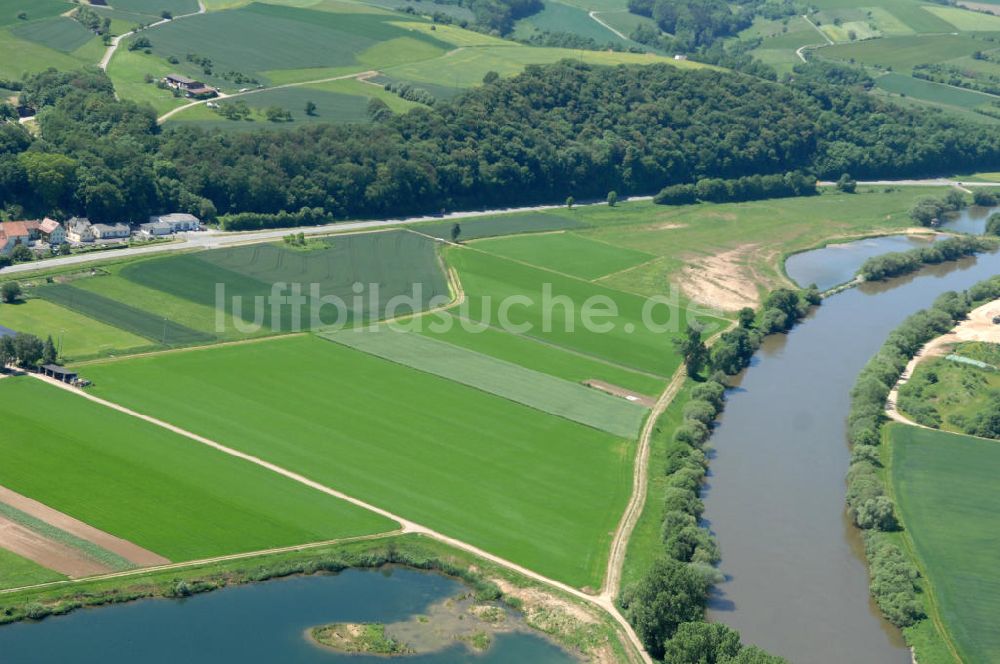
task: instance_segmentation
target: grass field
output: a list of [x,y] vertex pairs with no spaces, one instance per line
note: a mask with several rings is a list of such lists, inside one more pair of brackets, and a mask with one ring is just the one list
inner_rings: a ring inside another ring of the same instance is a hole
[[116,9],[141,14],[146,14],[159,17],[164,10],[175,16],[197,12],[199,8],[197,0],[113,0],[110,4]]
[[[503,215],[459,220],[461,232],[460,240],[470,240],[489,237],[582,228],[587,225],[575,218],[558,212],[525,212]],[[431,222],[414,226],[413,230],[442,239],[450,239],[453,226],[457,222],[449,221]]]
[[536,32],[564,32],[578,35],[585,38],[593,39],[597,44],[602,45],[611,43],[621,45],[628,43],[589,16],[588,11],[556,0],[546,0],[543,10],[524,19],[518,20],[515,36],[526,37]]
[[633,443],[449,381],[311,336],[299,336],[258,343],[152,356],[86,367],[95,393],[259,456],[560,580],[579,586],[599,586],[612,532],[631,488]]
[[[432,301],[447,300],[450,292],[432,239],[402,230],[322,238],[309,250],[293,249],[281,244],[259,244],[136,260],[111,266],[97,276],[78,278],[66,283],[46,284],[32,290],[39,297],[105,324],[162,346],[176,347],[308,329],[392,314],[403,315],[427,307]],[[277,310],[270,306],[273,288],[279,296],[298,294],[310,300],[297,307],[285,302]],[[36,323],[38,328],[59,330],[59,320],[41,316]],[[100,344],[123,351],[123,340],[101,337]],[[217,304],[225,304],[221,322]],[[407,302],[397,300],[405,295],[413,298]],[[217,302],[221,287],[224,300]]]
[[0,590],[4,589],[63,580],[65,576],[48,569],[4,549],[0,548]]
[[531,264],[582,279],[593,280],[652,260],[654,256],[643,252],[599,242],[571,233],[556,233],[550,234],[512,237],[479,241],[474,244],[475,248],[503,257]]
[[359,330],[347,330],[323,336],[329,340],[420,371],[442,377],[541,411],[621,437],[636,437],[647,409],[638,404],[513,363],[412,332],[394,330],[387,326]]
[[65,52],[50,47],[40,41],[35,41],[15,35],[14,31],[26,32],[36,39],[56,38],[46,32],[50,28],[35,28],[35,22],[5,27],[0,27],[0,78],[19,79],[25,73],[39,72],[51,67],[63,70],[70,70],[97,63],[102,55],[103,47],[100,40],[94,37],[72,52]]
[[0,324],[13,330],[36,335],[43,339],[51,335],[56,344],[61,357],[68,359],[79,359],[106,354],[113,351],[126,351],[147,347],[151,344],[147,339],[103,323],[43,299],[34,298],[15,305],[0,305]]
[[94,38],[94,34],[77,21],[67,17],[57,17],[49,19],[31,22],[11,28],[11,32],[18,37],[28,40],[65,53],[72,53]]
[[635,371],[561,348],[524,335],[514,334],[492,327],[476,327],[454,316],[452,323],[431,329],[430,325],[423,326],[419,333],[554,376],[578,383],[591,379],[598,379],[649,396],[656,396],[663,388],[666,382],[663,378]]
[[1000,31],[1000,16],[971,11],[957,7],[929,6],[925,9],[953,26],[960,31]]
[[40,19],[57,16],[73,8],[71,4],[64,0],[0,0],[0,26],[13,25],[27,23],[23,20],[18,18],[18,14],[23,11],[27,14],[27,21],[34,21]]
[[963,90],[933,82],[914,78],[903,74],[889,73],[876,78],[876,85],[887,92],[906,96],[934,103],[951,105],[969,109],[988,104],[1000,98],[993,96],[969,90]]
[[212,335],[188,328],[154,312],[124,304],[93,292],[81,289],[69,284],[53,284],[35,288],[35,293],[40,297],[50,302],[124,331],[130,334],[142,337],[154,343],[166,346],[173,346],[209,343],[216,338]]
[[[0,406],[4,422],[0,445],[5,462],[0,467],[0,484],[97,527],[176,561],[315,541],[393,529],[392,522],[248,463],[233,458],[138,419],[117,412],[29,377],[0,380]],[[190,393],[180,398],[201,403],[203,395]]]
[[891,476],[906,535],[913,545],[932,588],[946,628],[965,662],[990,662],[1000,660],[1000,632],[996,628],[996,617],[1000,611],[1000,496],[995,489],[997,475],[1000,471],[1000,444],[959,435],[891,424],[888,433],[891,446]]
[[[679,359],[670,345],[670,340],[687,330],[687,314],[681,302],[657,305],[649,309],[648,321],[664,328],[658,330],[644,321],[643,311],[649,305],[646,298],[515,262],[472,249],[449,248],[448,262],[458,270],[468,299],[462,313],[474,321],[495,324],[579,352],[630,368],[652,372],[661,376],[670,376],[679,365]],[[591,325],[584,325],[585,310],[603,312]],[[703,318],[719,327],[721,321]]]
[[983,50],[984,43],[966,34],[945,34],[931,36],[919,35],[873,40],[848,44],[840,44],[822,49],[818,52],[821,58],[847,61],[852,59],[859,64],[886,68],[890,67],[897,72],[910,72],[915,64],[941,62],[969,55],[978,50]]

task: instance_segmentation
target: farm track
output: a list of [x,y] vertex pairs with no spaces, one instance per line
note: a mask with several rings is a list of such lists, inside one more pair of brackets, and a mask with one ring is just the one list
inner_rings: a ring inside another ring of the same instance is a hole
[[112,38],[104,54],[98,64],[99,69],[106,71],[110,63],[122,40],[140,31],[152,29],[170,22],[206,13],[206,8],[203,0],[198,0],[199,11],[187,14],[179,15],[170,19],[163,19],[151,24],[140,30],[133,30],[122,34]]
[[426,536],[513,571],[536,582],[552,587],[591,604],[609,613],[619,625],[634,650],[645,664],[652,664],[652,660],[646,652],[638,636],[630,624],[618,610],[610,593],[591,595],[560,581],[545,576],[528,568],[493,554],[473,545],[446,535],[416,522],[404,518],[389,511],[255,456],[242,452],[159,419],[132,410],[121,405],[87,393],[60,381],[36,374],[31,376],[103,406],[142,420],[239,459],[252,463],[286,478],[384,517],[400,524],[399,534],[416,534]]

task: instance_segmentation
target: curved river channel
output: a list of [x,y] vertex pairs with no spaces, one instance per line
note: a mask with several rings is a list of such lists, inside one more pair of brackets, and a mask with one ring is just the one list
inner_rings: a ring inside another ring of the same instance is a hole
[[710,605],[710,617],[740,630],[744,639],[797,664],[910,663],[910,655],[898,631],[881,618],[870,599],[861,541],[845,516],[845,477],[849,460],[846,427],[850,392],[858,373],[893,329],[909,315],[928,306],[941,292],[963,289],[1000,272],[1000,252],[924,269],[919,273],[880,284],[867,284],[832,296],[789,335],[770,337],[730,394],[724,414],[711,441],[714,451],[705,498],[705,517],[720,543],[725,581],[717,588]]

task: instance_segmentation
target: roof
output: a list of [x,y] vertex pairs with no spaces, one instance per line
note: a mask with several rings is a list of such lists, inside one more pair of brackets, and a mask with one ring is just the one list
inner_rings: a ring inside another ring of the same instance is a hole
[[171,224],[184,223],[200,223],[198,218],[190,214],[184,213],[170,213],[170,214],[150,216],[150,222],[158,222]]
[[195,88],[194,87],[188,88],[188,92],[195,95],[212,93],[216,93],[216,90],[213,88],[208,86],[202,85],[201,87]]
[[189,78],[179,74],[168,74],[165,78],[174,82],[182,84],[189,84],[198,83],[198,81]]
[[41,368],[45,370],[50,371],[54,373],[66,375],[69,374],[76,375],[77,372],[66,368],[60,365],[54,364],[44,364]]
[[46,217],[39,225],[39,230],[44,233],[48,234],[53,232],[62,226],[56,221],[50,218]]
[[130,228],[126,224],[120,223],[112,224],[114,225],[106,224],[98,223],[91,226],[96,230],[102,231],[111,230],[129,230]]
[[16,221],[12,222],[2,222],[2,232],[8,237],[26,237],[30,235],[30,222],[20,221]]
[[172,225],[168,223],[164,222],[149,222],[147,223],[140,224],[140,229],[144,230],[161,229],[165,229],[169,230],[172,229]]

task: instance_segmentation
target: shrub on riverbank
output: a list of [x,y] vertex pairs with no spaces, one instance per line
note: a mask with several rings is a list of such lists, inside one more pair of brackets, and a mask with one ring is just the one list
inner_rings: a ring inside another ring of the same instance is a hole
[[701,201],[714,203],[737,202],[814,195],[818,193],[816,187],[817,181],[814,175],[796,171],[780,175],[754,175],[731,179],[713,178],[704,178],[693,184],[676,184],[663,188],[654,198],[654,203],[668,205],[684,205]]
[[1000,274],[975,285],[963,293],[947,292],[938,297],[931,306],[910,316],[890,334],[878,352],[863,368],[853,388],[848,434],[853,449],[847,479],[848,488],[846,498],[848,512],[857,526],[865,530],[866,553],[871,575],[870,591],[886,618],[899,627],[912,625],[924,616],[919,594],[919,574],[900,549],[882,531],[897,530],[899,526],[892,501],[887,494],[877,447],[881,442],[881,429],[886,419],[885,408],[890,391],[902,375],[908,362],[927,342],[947,332],[973,309],[1000,296]]
[[996,248],[997,244],[993,239],[973,236],[960,236],[938,242],[926,247],[921,247],[903,252],[894,252],[870,258],[864,262],[859,270],[859,275],[866,281],[879,281],[912,272],[927,264],[936,264],[972,255],[979,252]]

